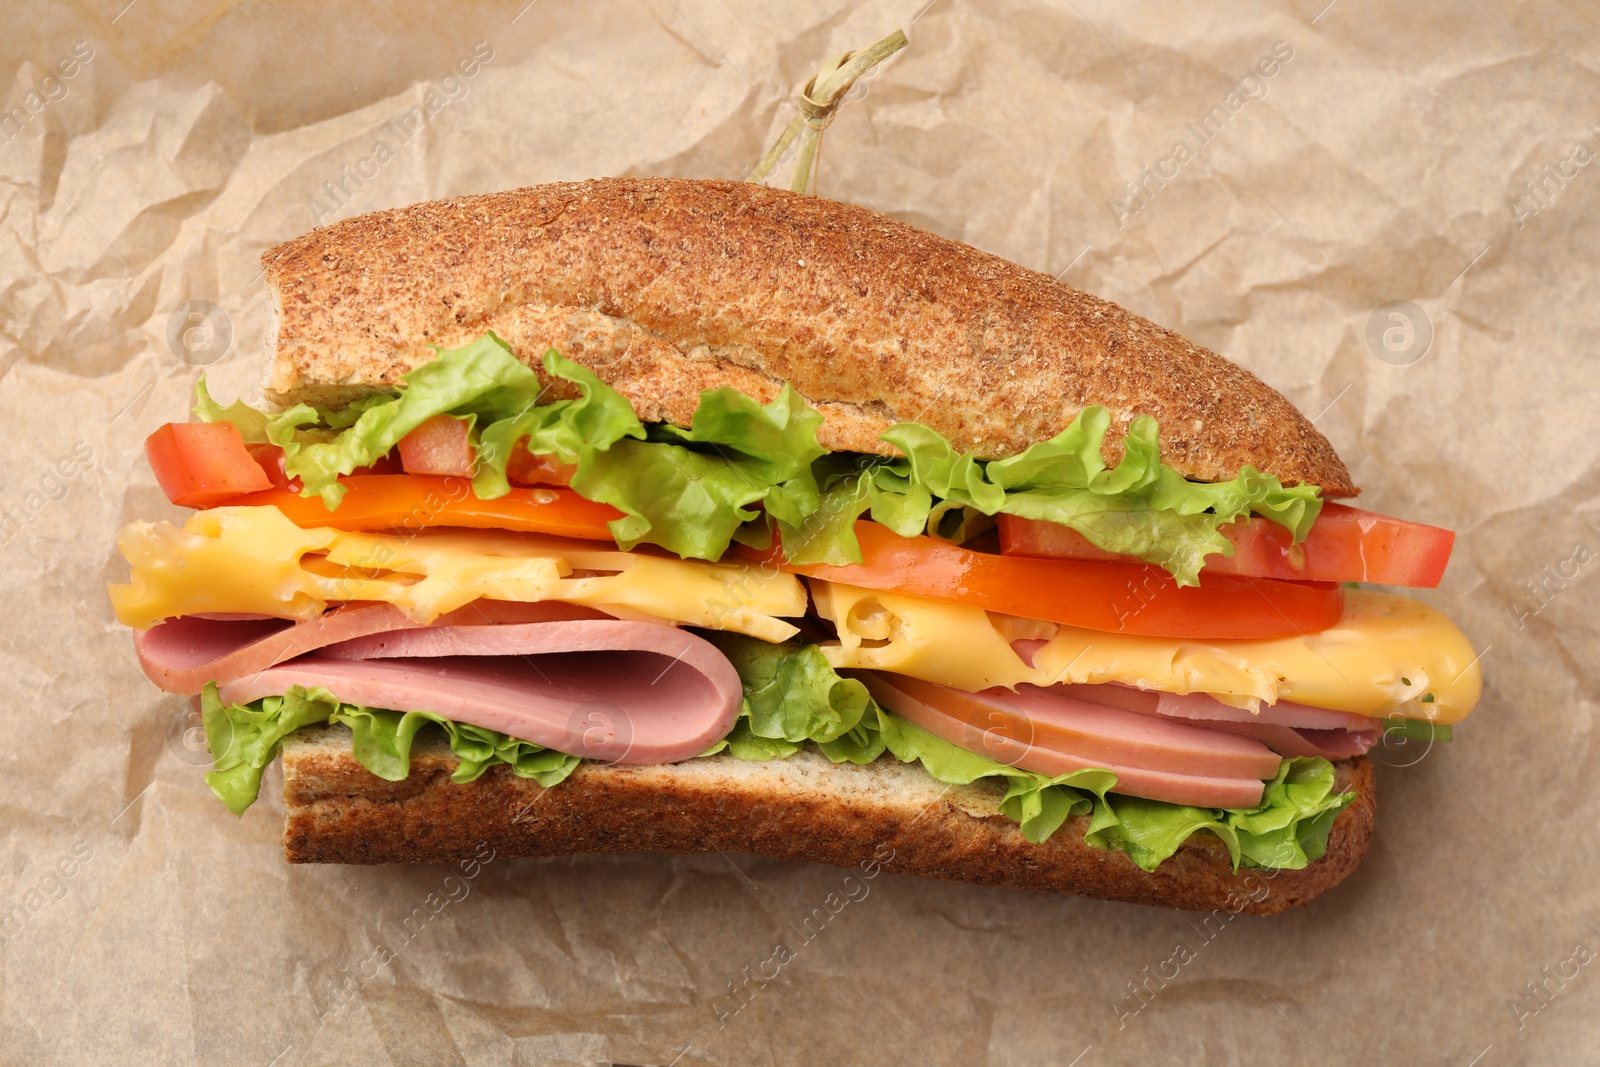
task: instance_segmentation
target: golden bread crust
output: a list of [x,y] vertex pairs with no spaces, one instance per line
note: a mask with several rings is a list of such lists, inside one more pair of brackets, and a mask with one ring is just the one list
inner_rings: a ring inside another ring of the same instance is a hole
[[979,250],[853,205],[746,183],[653,178],[564,183],[421,204],[356,217],[304,235],[268,251],[262,261],[277,303],[264,391],[275,402],[341,403],[394,384],[439,347],[458,347],[493,329],[532,367],[549,346],[588,366],[630,400],[641,419],[687,425],[701,390],[731,385],[766,402],[788,381],[825,415],[819,440],[833,451],[894,452],[878,435],[897,421],[923,421],[964,450],[989,459],[1011,455],[1058,432],[1087,404],[1108,407],[1118,433],[1140,413],[1159,419],[1163,460],[1184,476],[1205,482],[1231,478],[1247,463],[1292,484],[1318,484],[1329,498],[1355,495],[1348,472],[1324,436],[1284,398],[1242,368],[1116,305]]
[[1152,873],[1143,872],[1121,853],[1091,847],[1083,841],[1087,818],[1077,816],[1043,844],[1031,844],[997,809],[1002,790],[986,784],[946,788],[919,768],[886,757],[868,766],[836,765],[812,750],[769,763],[745,763],[724,755],[661,766],[582,766],[564,783],[547,791],[499,766],[475,782],[457,786],[449,777],[457,762],[440,738],[419,737],[408,779],[394,784],[371,776],[350,754],[348,729],[305,729],[284,743],[285,851],[290,861],[351,863],[442,862],[470,857],[485,843],[504,857],[647,851],[679,853],[723,851],[852,866],[877,859],[892,871],[974,883],[1050,891],[1179,908],[1269,915],[1305,903],[1350,874],[1370,843],[1376,807],[1373,769],[1365,757],[1338,763],[1339,789],[1354,789],[1358,798],[1335,820],[1325,856],[1301,871],[1232,871],[1222,842],[1200,834]]

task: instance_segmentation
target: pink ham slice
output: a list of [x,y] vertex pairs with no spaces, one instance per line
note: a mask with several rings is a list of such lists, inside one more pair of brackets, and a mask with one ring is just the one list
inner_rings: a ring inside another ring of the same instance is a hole
[[1202,726],[1145,716],[1078,699],[1052,688],[1022,684],[1013,692],[998,687],[979,694],[992,703],[1013,709],[1030,725],[1033,743],[1088,758],[1113,761],[1126,766],[1179,774],[1260,780],[1275,775],[1282,760],[1260,743],[1234,734],[1222,734]]
[[1105,684],[1067,684],[1054,687],[1074,697],[1141,713],[1181,719],[1261,724],[1265,723],[1297,729],[1366,731],[1374,726],[1374,720],[1368,717],[1327,709],[1315,708],[1286,701],[1271,705],[1263,704],[1258,712],[1231,706],[1206,693],[1171,694],[1109,683]]
[[[208,681],[224,683],[332,644],[372,634],[416,627],[416,623],[388,604],[352,603],[331,610],[316,619],[299,623],[273,618],[187,616],[171,619],[135,635],[136,651],[146,675],[162,690],[182,694],[198,693]],[[591,609],[558,603],[520,604],[480,600],[439,619],[440,623],[487,624],[607,617]]]
[[[1022,685],[1015,694],[999,687],[974,694],[913,679],[863,672],[859,675],[875,698],[888,709],[949,742],[1011,765],[1052,776],[1085,769],[1106,769],[1117,775],[1116,792],[1163,801],[1207,807],[1248,808],[1261,803],[1264,779],[1276,773],[1280,758],[1258,742],[1231,734],[1096,705],[1043,688]],[[994,725],[984,730],[934,705],[961,701],[967,714]]]
[[1333,760],[1345,759],[1364,754],[1382,737],[1382,729],[1374,727],[1359,731],[1301,729],[1264,723],[1213,721],[1206,724],[1209,728],[1229,732],[1256,739],[1278,754],[1287,757],[1315,756]]
[[1272,705],[1263,705],[1259,713],[1227,705],[1206,693],[1180,695],[1143,690],[1114,684],[1070,684],[1053,687],[1071,696],[1144,715],[1195,723],[1214,729],[1253,738],[1284,757],[1318,756],[1335,761],[1366,753],[1382,737],[1382,727],[1370,718],[1333,710],[1314,708],[1285,701]]
[[729,733],[743,700],[740,679],[726,657],[704,639],[667,625],[606,619],[582,619],[553,622],[492,625],[442,625],[366,635],[234,679],[221,686],[221,697],[227,703],[245,703],[298,686],[326,688],[343,702],[374,707],[426,711],[590,759],[633,764],[677,762],[697,755]]

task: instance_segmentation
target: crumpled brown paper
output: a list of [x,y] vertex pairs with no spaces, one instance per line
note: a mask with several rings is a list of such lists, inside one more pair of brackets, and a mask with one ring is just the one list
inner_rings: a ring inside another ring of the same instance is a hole
[[[235,1063],[1369,1063],[1579,1063],[1600,1049],[1600,791],[1595,786],[1600,457],[1591,307],[1600,272],[1596,11],[1583,5],[1422,7],[1343,0],[1268,4],[1224,18],[1167,5],[891,3],[589,5],[565,0],[464,5],[170,4],[117,0],[85,7],[27,4],[6,21],[0,147],[0,415],[7,460],[0,490],[6,736],[0,799],[0,1058],[8,1062]],[[208,794],[188,708],[145,682],[103,592],[126,573],[111,544],[126,520],[174,516],[141,460],[142,437],[185,412],[200,369],[221,397],[252,391],[264,334],[259,252],[318,223],[420,199],[600,175],[742,176],[792,113],[793,93],[823,59],[899,28],[913,44],[860,84],[825,139],[819,189],[965,240],[1119,301],[1249,366],[1315,418],[1353,468],[1366,506],[1458,529],[1447,581],[1418,595],[1454,616],[1483,651],[1486,699],[1450,745],[1385,749],[1377,843],[1357,874],[1303,912],[1269,919],[1213,917],[880,875],[846,886],[844,871],[734,856],[481,860],[448,868],[287,868],[270,799],[236,821]]]

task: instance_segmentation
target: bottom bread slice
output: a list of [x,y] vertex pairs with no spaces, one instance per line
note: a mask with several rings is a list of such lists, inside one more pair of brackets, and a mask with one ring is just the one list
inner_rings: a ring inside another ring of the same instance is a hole
[[662,766],[583,765],[564,782],[548,790],[499,766],[467,785],[449,780],[457,761],[440,736],[418,736],[408,778],[395,783],[376,778],[354,759],[348,728],[323,726],[300,730],[283,744],[285,851],[289,861],[338,863],[439,862],[470,858],[485,844],[501,856],[542,856],[618,852],[737,852],[847,866],[877,862],[888,870],[980,884],[1079,894],[1113,900],[1229,913],[1272,914],[1305,903],[1349,875],[1369,847],[1376,809],[1374,771],[1365,757],[1335,763],[1339,790],[1354,790],[1357,798],[1335,820],[1325,855],[1302,870],[1231,870],[1227,849],[1210,834],[1198,834],[1150,874],[1120,852],[1096,848],[1083,841],[1088,817],[1074,817],[1043,844],[1031,844],[997,808],[1004,789],[990,782],[946,787],[915,765],[884,757],[869,765],[835,764],[811,750],[770,762],[745,762],[723,755]]

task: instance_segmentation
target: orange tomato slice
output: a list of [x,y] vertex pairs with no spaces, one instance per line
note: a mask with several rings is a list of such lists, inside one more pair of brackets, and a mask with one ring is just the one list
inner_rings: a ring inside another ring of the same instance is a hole
[[339,480],[348,488],[338,508],[330,511],[319,498],[305,498],[283,487],[221,501],[223,506],[276,506],[290,521],[303,528],[324,527],[352,531],[369,531],[444,526],[534,532],[597,541],[614,541],[606,524],[623,514],[612,506],[587,500],[570,489],[552,488],[514,489],[493,501],[476,498],[467,479],[413,475],[350,475]]
[[1208,576],[1200,587],[1179,587],[1167,572],[1152,565],[1030,558],[978,552],[924,536],[904,538],[878,523],[862,520],[854,528],[864,556],[860,566],[794,565],[783,559],[780,544],[763,553],[740,546],[740,552],[798,574],[862,588],[903,593],[1009,615],[1098,630],[1151,636],[1254,640],[1315,633],[1333,626],[1343,614],[1343,590],[1337,583],[1291,582],[1240,576]]

